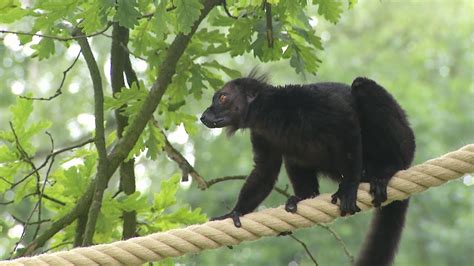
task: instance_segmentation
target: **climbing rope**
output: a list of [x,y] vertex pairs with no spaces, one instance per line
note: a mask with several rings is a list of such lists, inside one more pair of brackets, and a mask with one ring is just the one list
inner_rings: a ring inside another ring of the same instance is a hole
[[[340,216],[339,207],[331,203],[331,194],[323,194],[315,198],[299,202],[297,213],[288,213],[282,206],[248,214],[241,218],[242,228],[236,228],[231,219],[208,222],[203,224],[189,226],[185,228],[172,230],[116,242],[58,252],[54,253],[16,259],[11,261],[0,261],[0,265],[95,265],[99,264],[118,265],[140,264],[151,261],[155,261],[170,257],[176,257],[191,253],[197,253],[207,249],[214,249],[219,247],[238,244],[243,241],[250,241],[258,239],[264,236],[275,236],[282,232],[291,231],[300,228],[309,227],[319,223],[329,223]],[[388,198],[387,205],[390,201],[404,199],[415,193],[424,191],[431,187],[438,186],[446,182],[460,177],[465,174],[474,172],[474,144],[470,144],[458,150],[444,155],[440,157],[398,172],[390,181],[387,188]],[[369,192],[369,184],[364,183],[359,186],[357,204],[364,211],[372,208],[372,198]]]

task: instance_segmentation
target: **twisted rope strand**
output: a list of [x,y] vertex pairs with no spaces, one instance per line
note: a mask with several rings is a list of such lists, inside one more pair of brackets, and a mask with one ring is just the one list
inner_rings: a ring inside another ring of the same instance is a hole
[[[198,225],[192,225],[182,229],[177,229],[122,241],[82,248],[76,248],[71,250],[16,259],[11,261],[1,261],[0,265],[124,265],[134,265],[166,258],[181,256],[188,253],[196,253],[208,249],[213,249],[228,245],[236,245],[243,241],[252,241],[265,236],[274,236],[282,232],[313,226],[318,223],[329,223],[340,216],[340,211],[338,206],[331,203],[331,194],[323,194],[315,198],[299,202],[297,214],[286,212],[282,206],[248,214],[241,218],[242,228],[236,228],[231,219],[209,222]],[[431,187],[438,186],[465,174],[474,172],[474,144],[470,144],[456,151],[448,153],[440,157],[398,172],[390,181],[387,188],[388,200],[385,205],[394,200],[405,199],[412,194],[424,191]],[[357,204],[364,211],[372,208],[372,197],[369,192],[370,186],[365,183],[359,186]]]

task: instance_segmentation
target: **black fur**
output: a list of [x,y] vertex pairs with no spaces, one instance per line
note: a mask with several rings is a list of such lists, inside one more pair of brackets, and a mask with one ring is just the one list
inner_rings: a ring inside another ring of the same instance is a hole
[[[319,195],[318,175],[324,174],[339,183],[339,188],[333,195],[333,203],[340,202],[341,215],[353,214],[361,210],[356,205],[357,189],[360,182],[370,182],[374,205],[379,206],[386,198],[386,185],[396,171],[407,168],[412,161],[415,148],[414,136],[403,111],[390,94],[375,82],[365,78],[356,78],[351,87],[340,83],[318,83],[306,85],[287,85],[283,87],[275,87],[267,84],[264,78],[258,78],[254,72],[251,77],[232,80],[214,95],[213,103],[204,113],[200,120],[208,127],[227,127],[231,133],[240,128],[250,128],[255,165],[241,191],[237,202],[232,212],[215,219],[233,218],[236,226],[240,226],[239,216],[252,211],[268,196],[276,181],[283,160],[295,193],[286,204],[287,211],[297,212],[297,201]],[[376,213],[371,232],[359,259],[356,265],[388,265],[392,262],[400,237],[408,201],[391,203]]]

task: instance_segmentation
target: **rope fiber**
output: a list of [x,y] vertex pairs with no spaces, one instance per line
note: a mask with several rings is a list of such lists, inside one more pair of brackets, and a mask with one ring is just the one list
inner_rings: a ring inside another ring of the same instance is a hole
[[[315,198],[302,201],[298,203],[297,213],[289,213],[281,206],[251,213],[241,217],[242,228],[236,228],[231,219],[207,222],[199,225],[192,225],[185,228],[172,230],[112,243],[80,248],[75,248],[71,250],[20,258],[9,261],[0,261],[0,265],[131,265],[140,264],[151,261],[157,261],[169,257],[176,257],[191,253],[197,253],[207,249],[215,249],[223,246],[236,245],[243,241],[252,241],[265,236],[275,236],[279,233],[312,226],[319,223],[329,223],[340,216],[339,206],[331,203],[331,194],[322,194]],[[407,198],[412,194],[424,191],[431,187],[439,186],[450,180],[456,179],[466,174],[474,172],[474,144],[469,144],[458,150],[398,172],[392,178],[387,186],[388,199],[386,203]],[[369,184],[364,183],[359,186],[357,204],[363,212],[372,208],[372,197],[369,193]]]

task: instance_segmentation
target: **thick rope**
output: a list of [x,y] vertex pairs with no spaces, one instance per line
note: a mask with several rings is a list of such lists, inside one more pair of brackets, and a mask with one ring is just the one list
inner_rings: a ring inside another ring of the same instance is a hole
[[[77,248],[70,250],[0,262],[0,265],[94,265],[100,264],[119,265],[141,264],[146,262],[159,260],[169,257],[175,257],[190,253],[197,253],[201,251],[231,245],[236,245],[243,241],[251,241],[266,236],[275,236],[281,232],[290,231],[300,228],[309,227],[319,223],[329,223],[340,216],[339,206],[331,203],[331,194],[324,194],[315,198],[302,201],[298,204],[298,209],[296,214],[286,212],[282,206],[248,214],[241,218],[242,228],[236,228],[231,219],[209,222],[199,225],[194,225],[181,229],[177,229],[122,241],[82,248]],[[387,192],[389,201],[405,199],[412,194],[424,191],[431,187],[438,186],[450,180],[458,178],[465,174],[474,172],[474,144],[470,144],[456,151],[399,172],[390,180]],[[364,211],[372,208],[372,198],[369,192],[369,185],[364,183],[359,186],[357,204]]]

